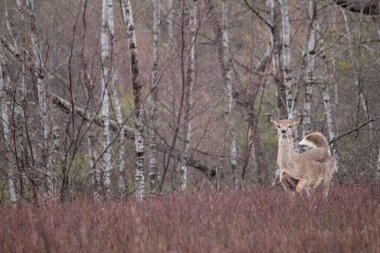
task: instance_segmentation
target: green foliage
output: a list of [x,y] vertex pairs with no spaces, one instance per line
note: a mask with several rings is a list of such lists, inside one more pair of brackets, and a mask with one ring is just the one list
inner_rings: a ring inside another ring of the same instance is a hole
[[7,185],[7,181],[6,180],[2,180],[1,182],[0,180],[0,203],[5,203],[9,202],[10,198]]
[[84,153],[77,154],[74,158],[73,162],[72,163],[71,178],[75,181],[80,181],[90,173],[91,169],[90,158],[88,152],[82,152]]
[[341,60],[336,62],[336,68],[337,70],[346,71],[352,70],[353,66],[354,65],[350,62],[345,60]]
[[132,112],[134,108],[134,98],[132,93],[125,92],[123,96],[121,97],[120,102],[122,104],[120,104],[122,112],[122,114],[125,116],[123,117],[128,117]]

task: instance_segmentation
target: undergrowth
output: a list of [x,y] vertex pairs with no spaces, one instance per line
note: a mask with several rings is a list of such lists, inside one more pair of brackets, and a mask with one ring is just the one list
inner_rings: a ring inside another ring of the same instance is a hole
[[23,205],[16,208],[0,207],[1,226],[0,231],[0,252],[198,252],[380,252],[380,185],[341,185],[331,187],[329,198],[325,202],[319,192],[310,198],[298,196],[292,199],[280,187],[272,188],[257,188],[250,192],[203,192],[184,195],[180,194],[173,194],[160,197],[149,197],[141,203],[130,200],[99,203],[84,200],[68,203],[48,202],[39,207],[28,205]]

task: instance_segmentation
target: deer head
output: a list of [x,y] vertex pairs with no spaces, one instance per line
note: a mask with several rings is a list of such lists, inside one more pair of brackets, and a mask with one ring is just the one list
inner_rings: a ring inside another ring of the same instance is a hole
[[268,115],[268,120],[277,130],[279,140],[280,139],[292,140],[293,129],[297,127],[298,125],[302,123],[303,118],[303,114],[291,120],[284,119],[280,120],[274,116],[270,115]]

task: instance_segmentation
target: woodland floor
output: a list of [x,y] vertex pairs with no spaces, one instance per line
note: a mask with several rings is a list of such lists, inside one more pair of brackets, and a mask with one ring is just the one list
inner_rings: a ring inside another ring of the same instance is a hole
[[298,196],[292,200],[286,195],[281,187],[269,188],[257,188],[250,192],[193,193],[186,195],[173,194],[160,197],[148,198],[142,203],[130,201],[100,203],[94,204],[89,201],[76,201],[64,204],[53,202],[46,203],[41,206],[23,205],[15,209],[8,207],[0,207],[1,226],[0,231],[0,252],[168,252],[322,252],[380,252],[380,184],[336,185],[331,187],[329,199],[325,203],[319,191],[309,199]]

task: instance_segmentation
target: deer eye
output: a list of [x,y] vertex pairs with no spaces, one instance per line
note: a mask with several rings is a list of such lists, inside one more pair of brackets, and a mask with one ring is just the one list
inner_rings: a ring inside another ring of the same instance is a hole
[[280,125],[276,125],[277,128],[280,128]]
[[292,128],[292,125],[288,125],[289,128]]

